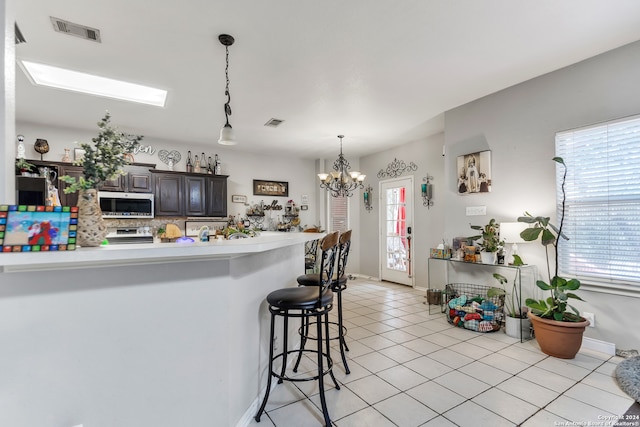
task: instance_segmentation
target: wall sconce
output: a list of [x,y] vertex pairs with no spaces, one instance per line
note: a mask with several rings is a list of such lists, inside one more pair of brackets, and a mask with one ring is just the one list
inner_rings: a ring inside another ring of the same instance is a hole
[[421,190],[423,201],[423,206],[425,206],[429,209],[434,204],[432,199],[433,195],[433,189],[430,180],[433,180],[433,177],[427,174],[427,176],[423,178],[423,182],[421,185]]
[[372,198],[372,189],[371,185],[369,185],[364,189],[363,196],[364,204],[367,211],[369,212],[373,209],[372,202],[371,198]]

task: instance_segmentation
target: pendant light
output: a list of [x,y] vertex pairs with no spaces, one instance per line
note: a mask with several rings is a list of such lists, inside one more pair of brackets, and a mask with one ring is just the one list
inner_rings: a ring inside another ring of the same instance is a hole
[[227,101],[224,106],[226,121],[220,132],[220,136],[218,143],[222,145],[234,145],[237,143],[233,129],[229,122],[229,117],[232,113],[230,105],[230,100],[231,100],[229,88],[229,46],[233,45],[234,39],[231,35],[221,34],[218,38],[221,44],[225,46],[226,52],[226,66],[225,70],[226,80],[226,85],[225,94],[227,97]]
[[334,197],[349,197],[353,195],[353,190],[360,188],[364,188],[363,183],[366,176],[356,171],[349,172],[351,167],[348,161],[344,156],[342,152],[342,140],[345,135],[338,135],[340,142],[340,154],[333,164],[333,172],[317,174],[321,182],[320,188],[324,188]]

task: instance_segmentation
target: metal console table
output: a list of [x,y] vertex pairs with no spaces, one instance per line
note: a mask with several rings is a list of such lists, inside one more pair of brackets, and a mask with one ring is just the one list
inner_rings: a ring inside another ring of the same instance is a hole
[[[522,289],[523,271],[531,280],[531,290],[533,291],[537,273],[536,265],[526,265],[518,266],[506,264],[489,264],[466,262],[462,260],[436,258],[430,257],[428,260],[428,286],[425,304],[429,304],[429,314],[434,314],[431,307],[435,307],[441,313],[445,312],[443,295],[446,284],[450,283],[450,269],[457,270],[463,270],[466,274],[480,273],[491,274],[505,269],[510,270],[515,272],[513,279],[518,287],[518,305],[522,307]],[[432,267],[439,264],[444,268],[444,281],[436,283],[432,280]],[[520,319],[520,342],[531,337],[523,337],[522,330],[522,319]],[[491,275],[490,275],[489,286],[499,286]],[[507,280],[512,280],[509,276]]]

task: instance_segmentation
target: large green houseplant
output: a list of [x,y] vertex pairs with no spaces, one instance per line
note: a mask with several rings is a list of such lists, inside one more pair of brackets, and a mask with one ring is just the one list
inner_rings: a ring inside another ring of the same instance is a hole
[[98,124],[100,131],[96,137],[92,138],[93,144],[83,143],[79,145],[85,152],[82,158],[75,161],[74,165],[83,167],[83,174],[79,179],[69,176],[61,176],[60,179],[69,185],[63,191],[67,193],[79,192],[78,203],[78,226],[77,241],[80,246],[99,246],[103,241],[107,233],[106,225],[102,218],[102,214],[97,198],[97,190],[104,181],[112,179],[123,173],[123,166],[129,163],[126,155],[132,153],[139,144],[143,137],[123,133],[110,124],[110,115],[108,111]]
[[[583,301],[578,295],[573,292],[580,288],[580,280],[573,278],[563,278],[558,275],[558,247],[560,240],[569,238],[563,233],[566,200],[565,185],[567,170],[566,164],[560,156],[552,159],[564,168],[561,186],[562,197],[559,226],[552,225],[549,217],[534,216],[526,212],[524,216],[518,218],[519,222],[530,224],[530,227],[522,231],[520,235],[525,241],[533,241],[539,239],[545,250],[547,269],[549,281],[537,280],[536,284],[538,288],[550,294],[547,298],[538,300],[531,298],[526,298],[526,304],[531,310],[529,316],[532,320],[535,335],[543,353],[562,358],[573,358],[579,349],[582,341],[582,336],[585,327],[589,325],[588,321],[581,317],[579,311],[567,302],[572,299]],[[550,249],[554,252],[555,260],[553,277],[551,273]],[[546,333],[557,329],[562,335],[556,339],[555,335],[547,337]]]

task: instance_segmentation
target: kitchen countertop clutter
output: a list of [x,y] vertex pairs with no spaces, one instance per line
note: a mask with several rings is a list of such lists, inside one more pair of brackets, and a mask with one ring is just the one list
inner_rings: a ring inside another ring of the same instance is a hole
[[0,254],[0,272],[5,273],[14,272],[87,268],[99,266],[143,265],[158,263],[165,263],[191,261],[209,259],[229,259],[285,247],[320,238],[324,233],[292,233],[262,232],[259,236],[248,239],[217,240],[206,242],[195,241],[188,243],[147,243],[131,245],[108,245],[92,248],[79,248],[72,252],[20,253]]

